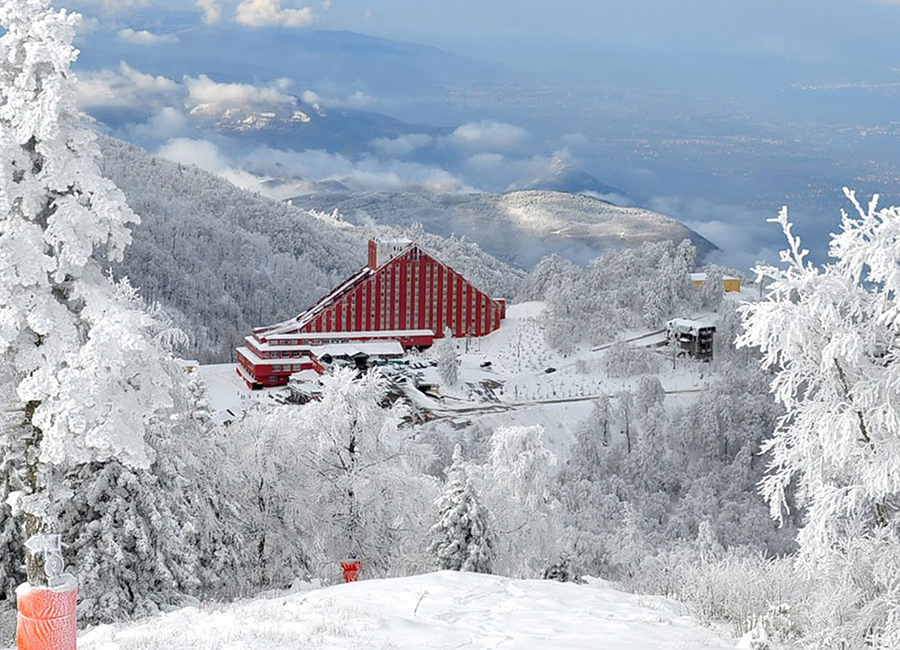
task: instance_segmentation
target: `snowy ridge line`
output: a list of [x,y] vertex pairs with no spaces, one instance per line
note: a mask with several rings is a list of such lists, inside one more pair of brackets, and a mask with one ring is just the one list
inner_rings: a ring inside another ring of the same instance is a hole
[[83,650],[173,650],[179,648],[240,648],[250,650],[385,648],[404,650],[514,647],[520,650],[586,650],[601,647],[605,650],[642,650],[674,647],[683,650],[724,650],[735,647],[735,640],[700,625],[679,603],[658,596],[642,596],[620,591],[605,581],[590,577],[584,585],[546,580],[522,580],[469,572],[445,571],[402,578],[380,579],[316,588],[310,586],[298,592],[268,599],[260,598],[209,608],[187,608],[135,623],[100,626],[81,634],[78,645]]

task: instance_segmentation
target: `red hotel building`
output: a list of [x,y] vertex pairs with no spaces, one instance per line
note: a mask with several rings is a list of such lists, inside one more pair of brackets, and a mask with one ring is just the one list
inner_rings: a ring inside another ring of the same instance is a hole
[[[285,385],[291,373],[308,367],[322,372],[315,355],[315,346],[329,343],[398,340],[404,348],[428,346],[448,328],[454,337],[483,336],[496,330],[505,316],[505,301],[492,299],[452,269],[409,240],[377,241],[368,242],[368,265],[297,317],[275,325],[255,329],[252,336],[247,338],[247,347],[238,348],[238,372],[252,387]],[[282,358],[291,358],[287,364]]]

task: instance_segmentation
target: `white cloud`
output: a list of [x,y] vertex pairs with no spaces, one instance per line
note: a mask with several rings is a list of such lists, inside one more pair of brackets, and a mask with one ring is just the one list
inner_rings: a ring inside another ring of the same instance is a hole
[[314,181],[338,181],[357,191],[400,190],[413,187],[437,191],[473,191],[463,181],[445,170],[436,167],[394,160],[382,161],[371,158],[353,160],[346,156],[318,150],[287,151],[261,147],[239,160],[226,156],[217,145],[209,140],[178,137],[170,140],[158,150],[157,155],[182,164],[193,165],[222,177],[239,187],[284,199],[262,181],[267,175],[285,178],[292,176]]
[[774,211],[733,204],[718,203],[706,199],[688,198],[677,196],[657,196],[650,200],[648,208],[678,220],[719,246],[721,251],[712,257],[719,263],[731,268],[748,269],[759,259],[773,261],[778,258],[776,251],[782,246],[780,230],[766,221]]
[[131,108],[159,106],[170,103],[182,92],[179,84],[165,77],[142,73],[121,62],[119,71],[107,70],[86,74],[79,78],[76,88],[76,96],[79,106],[84,109],[99,108]]
[[128,140],[143,142],[149,141],[156,142],[168,140],[191,132],[192,126],[183,112],[171,106],[167,106],[155,113],[143,124],[139,124],[128,127]]
[[314,109],[319,110],[321,103],[321,98],[318,94],[311,90],[305,90],[300,96],[301,100],[305,103],[313,107]]
[[184,138],[173,138],[157,152],[160,157],[186,165],[194,165],[209,172],[216,173],[223,171],[230,166],[230,161],[221,154],[216,144],[208,140]]
[[281,8],[281,0],[241,0],[236,9],[236,21],[250,27],[278,26],[293,27],[303,27],[312,24],[316,18],[315,14],[309,7],[297,8]]
[[347,96],[340,96],[340,89],[336,88],[330,89],[333,94],[326,96],[311,90],[305,90],[300,96],[301,100],[312,107],[321,114],[322,108],[346,108],[363,109],[370,108],[377,103],[376,99],[367,93],[360,91],[356,91]]
[[371,142],[372,147],[383,154],[395,156],[407,155],[421,148],[429,146],[433,143],[434,139],[431,135],[421,133],[414,133],[410,134],[404,134],[394,139],[386,138],[377,138]]
[[370,157],[355,160],[340,154],[334,154],[319,150],[310,150],[299,152],[260,148],[245,159],[243,167],[259,175],[297,176],[308,180],[323,181],[338,181],[357,191],[380,190],[399,190],[412,187],[423,188],[434,191],[468,191],[472,189],[466,183],[446,170],[433,166],[396,160],[383,161]]
[[275,87],[267,87],[236,83],[218,83],[205,75],[201,75],[197,78],[185,77],[184,82],[188,92],[187,105],[191,108],[202,106],[210,106],[218,108],[243,107],[264,104],[290,104],[295,102],[293,97],[283,92],[278,86],[277,81]]
[[264,192],[265,188],[260,178],[248,172],[234,166],[233,161],[221,151],[217,145],[209,140],[179,137],[172,139],[157,151],[157,155],[163,158],[186,165],[194,165],[204,170],[217,175],[227,180],[239,188],[257,192]]
[[130,8],[146,6],[149,0],[82,0],[83,4],[97,6],[107,13],[117,13]]
[[505,123],[488,120],[478,122],[468,123],[457,127],[450,138],[454,143],[465,148],[481,151],[500,151],[518,148],[526,142],[530,136],[527,130],[520,127]]
[[216,0],[196,0],[196,4],[204,13],[204,22],[207,24],[215,24],[221,19],[222,11],[221,7]]
[[95,17],[87,17],[83,16],[80,25],[78,26],[77,37],[82,37],[86,34],[98,31],[101,26],[100,20]]
[[158,35],[146,30],[142,30],[136,31],[130,28],[122,29],[118,34],[118,38],[127,43],[139,45],[153,45],[178,42],[177,36],[172,34]]

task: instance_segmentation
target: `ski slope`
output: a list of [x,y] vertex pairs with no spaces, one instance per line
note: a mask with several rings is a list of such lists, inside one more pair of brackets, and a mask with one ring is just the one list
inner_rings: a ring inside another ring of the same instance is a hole
[[482,649],[551,650],[713,650],[737,647],[737,642],[714,633],[687,616],[683,605],[658,597],[638,596],[617,591],[602,580],[593,580],[585,585],[534,580],[518,580],[469,573],[443,572],[404,578],[366,581],[317,589],[305,584],[294,593],[221,606],[190,607],[127,626],[102,626],[80,635],[80,650],[276,650],[299,649],[336,650],[447,650]]

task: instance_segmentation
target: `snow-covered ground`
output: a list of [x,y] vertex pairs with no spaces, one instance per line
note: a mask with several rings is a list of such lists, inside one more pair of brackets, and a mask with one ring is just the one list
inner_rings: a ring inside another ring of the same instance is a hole
[[468,573],[442,572],[406,578],[367,581],[316,589],[306,585],[295,593],[219,606],[190,607],[130,625],[102,626],[80,635],[80,650],[271,650],[308,648],[341,650],[514,648],[520,650],[651,650],[655,649],[708,650],[735,648],[737,641],[716,634],[690,618],[680,604],[658,597],[638,596],[617,591],[603,581],[594,580],[585,585],[533,580],[518,580]]
[[[500,329],[485,337],[457,341],[460,362],[459,380],[455,386],[441,386],[443,398],[439,401],[411,389],[408,395],[412,404],[442,418],[482,423],[486,426],[541,424],[546,428],[549,446],[556,454],[567,449],[575,429],[591,412],[593,400],[602,395],[613,396],[625,390],[634,390],[639,377],[615,378],[609,376],[604,359],[614,341],[596,347],[583,343],[568,355],[559,354],[547,345],[540,318],[545,306],[541,301],[510,305]],[[214,412],[238,415],[250,400],[267,400],[268,390],[251,391],[237,375],[234,363],[200,367]],[[657,356],[659,367],[656,374],[667,393],[669,408],[676,408],[695,395],[710,378],[709,365],[690,359],[677,359],[675,365],[661,350]],[[622,333],[622,340],[632,347],[652,348],[665,341],[665,334],[657,330],[640,329]],[[427,367],[416,370],[431,382],[440,382],[437,368]],[[503,384],[489,396],[481,387],[483,381],[493,379]],[[694,318],[714,324],[717,314],[690,314]],[[741,295],[729,295],[728,299],[747,298]]]

